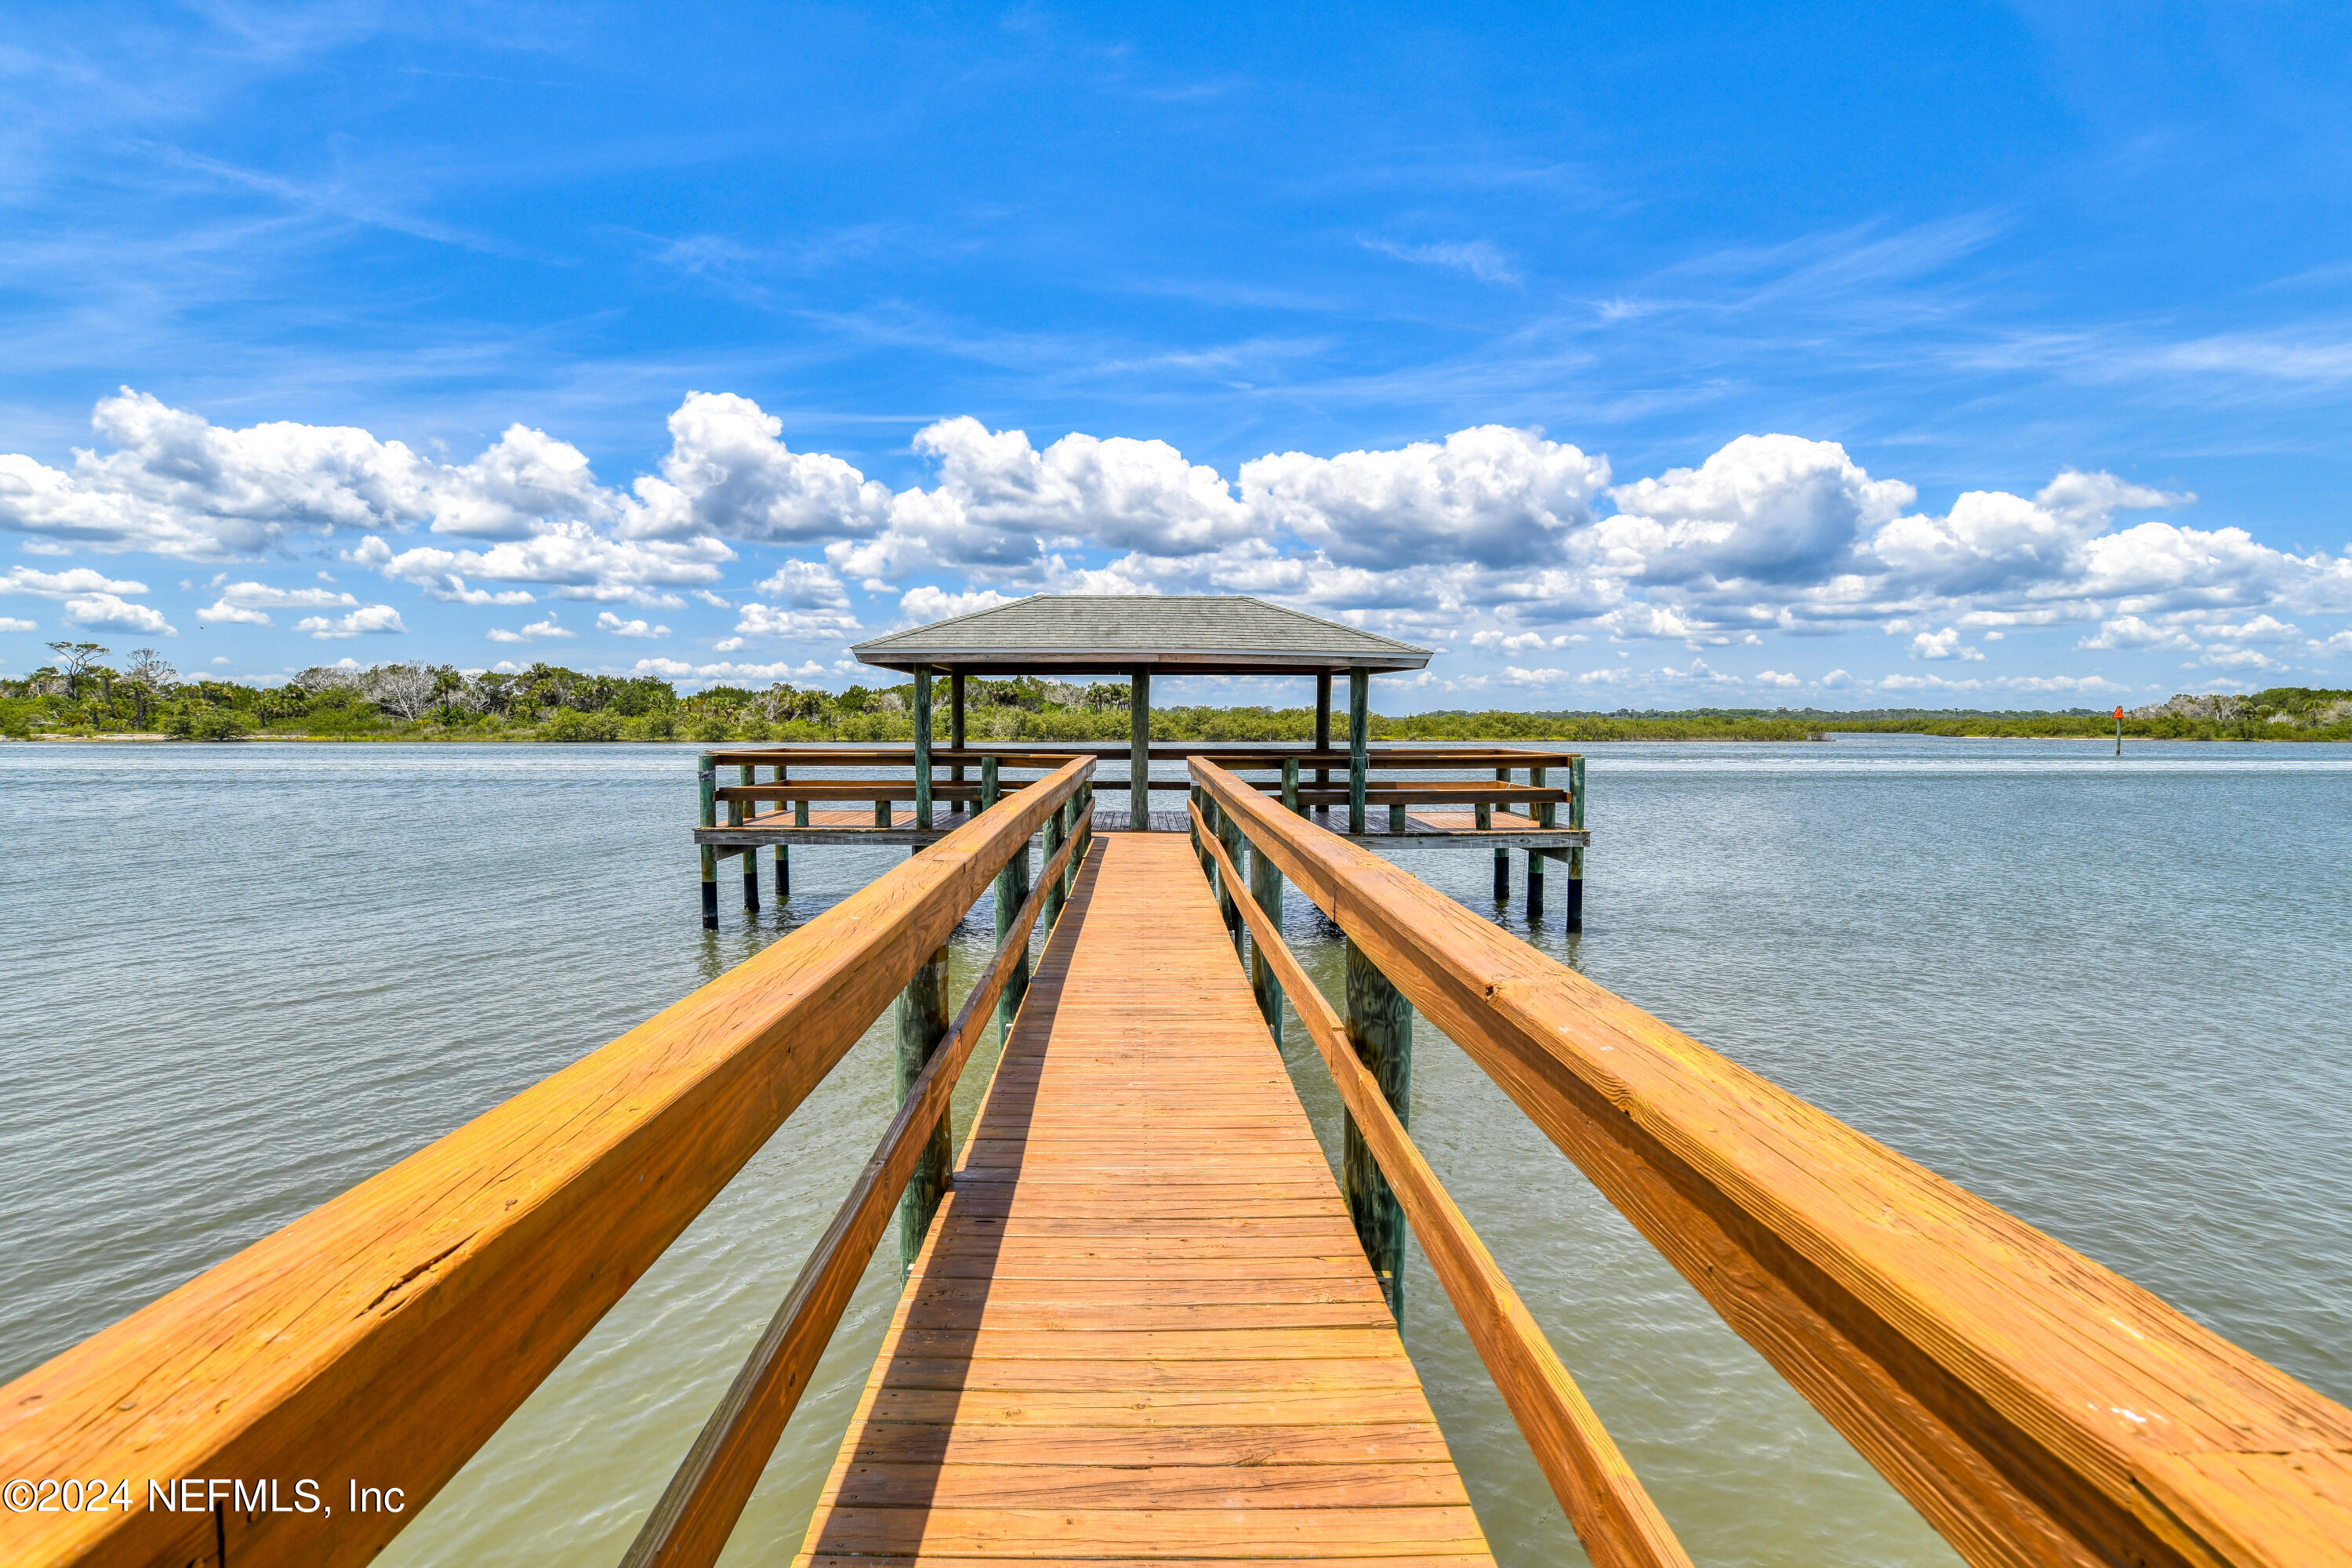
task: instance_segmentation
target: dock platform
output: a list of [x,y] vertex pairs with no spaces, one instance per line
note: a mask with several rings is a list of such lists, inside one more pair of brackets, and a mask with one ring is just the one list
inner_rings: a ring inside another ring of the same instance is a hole
[[797,1560],[802,1568],[922,1563],[1409,1558],[1420,1568],[1466,1568],[1492,1561],[1466,1493],[1187,839],[1182,834],[1097,835],[1025,997],[946,1197],[936,1214]]
[[[856,844],[919,847],[939,841],[972,819],[971,815],[943,808],[936,813],[932,827],[921,827],[912,808],[894,805],[889,825],[883,826],[871,807],[811,809],[803,824],[787,810],[747,815],[744,822],[695,828],[693,837],[698,846],[723,848]],[[1316,825],[1344,837],[1377,841],[1484,842],[1492,848],[1559,852],[1589,847],[1592,838],[1588,829],[1544,824],[1524,812],[1495,808],[1489,827],[1478,827],[1474,812],[1465,807],[1409,808],[1402,832],[1396,830],[1384,812],[1371,815],[1362,834],[1344,832],[1344,812],[1316,814]],[[1097,834],[1125,834],[1134,819],[1127,809],[1097,805],[1092,822]],[[1189,823],[1182,810],[1153,810],[1150,815],[1151,831],[1182,834]]]

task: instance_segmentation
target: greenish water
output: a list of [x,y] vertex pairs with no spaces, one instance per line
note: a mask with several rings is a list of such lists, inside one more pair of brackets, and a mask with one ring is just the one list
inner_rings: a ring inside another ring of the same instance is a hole
[[[1792,746],[1615,745],[1593,749],[1591,899],[1580,940],[1559,931],[1558,871],[1544,927],[1493,902],[1485,853],[1400,849],[1407,868],[1664,1018],[2124,1273],[2339,1400],[2352,1400],[2352,1046],[2342,999],[2352,879],[2352,745],[2142,743],[2118,763],[2095,743],[1867,738]],[[0,1378],[23,1371],[623,1031],[898,862],[903,850],[803,852],[791,905],[706,936],[696,921],[691,747],[0,745]],[[1413,1131],[1701,1563],[1948,1564],[1950,1552],[1655,1256],[1465,1058],[1421,1026]],[[796,1271],[892,1109],[887,1041],[876,1030],[383,1558],[389,1563],[531,1564],[614,1561]],[[1503,1563],[1576,1561],[1564,1524],[1431,1275],[1413,1259],[1406,1337]],[[729,1552],[733,1563],[780,1560],[797,1542],[896,1296],[895,1245],[886,1241]],[[1288,937],[1336,996],[1337,933],[1294,895]],[[1328,1145],[1337,1110],[1318,1062],[1295,1048],[1294,1076]],[[959,991],[985,956],[992,930],[984,904],[957,940]],[[968,1074],[959,1128],[988,1062]]]

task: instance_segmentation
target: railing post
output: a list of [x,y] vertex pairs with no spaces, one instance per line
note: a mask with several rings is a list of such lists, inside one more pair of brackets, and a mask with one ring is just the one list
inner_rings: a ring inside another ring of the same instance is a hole
[[1282,797],[1286,809],[1295,815],[1302,813],[1298,798],[1299,765],[1297,756],[1284,758],[1282,782]]
[[[1568,880],[1564,927],[1570,931],[1580,931],[1583,924],[1584,868],[1584,848],[1578,847],[1570,849],[1568,860]],[[1569,827],[1581,830],[1585,826],[1585,758],[1580,754],[1570,760]]]
[[1366,831],[1366,803],[1369,716],[1369,670],[1352,669],[1349,673],[1350,752],[1349,833],[1360,836]]
[[[992,887],[997,942],[1000,948],[1010,936],[1013,917],[1030,893],[1028,845],[1025,840],[997,875]],[[1001,1040],[1007,1037],[1031,973],[1025,949],[1014,965],[996,1007]],[[982,785],[983,810],[997,804],[1001,796],[1000,759],[993,755],[983,758]]]
[[[1507,905],[1509,894],[1509,850],[1498,844],[1494,850],[1494,899]],[[1511,769],[1505,767],[1496,769],[1496,781],[1507,785],[1510,783]],[[1486,818],[1478,826],[1492,826],[1492,807],[1481,807]],[[1507,803],[1503,809],[1508,810]]]
[[[1221,874],[1218,879],[1218,900],[1221,914],[1228,929],[1237,954],[1241,952],[1244,937],[1244,923],[1236,900],[1238,890],[1228,884],[1227,879]],[[1216,822],[1216,836],[1232,865],[1237,869],[1244,864],[1245,842],[1239,825],[1231,812],[1220,811]]]
[[919,665],[914,668],[913,753],[915,778],[915,826],[919,831],[932,828],[931,707],[931,675],[929,667]]
[[[1330,751],[1330,726],[1332,687],[1331,670],[1324,669],[1317,672],[1317,699],[1315,749],[1319,754]],[[1318,766],[1316,772],[1316,784],[1318,789],[1328,789],[1329,783],[1328,766]],[[1328,816],[1328,805],[1319,805],[1317,808]]]
[[[1049,864],[1064,843],[1066,802],[1046,816],[1043,828],[1042,863]],[[1066,885],[1061,873],[1056,873],[1046,889],[1042,913],[1042,925],[1050,933],[1062,910]]]
[[1139,668],[1132,672],[1130,689],[1130,750],[1129,758],[1130,831],[1150,830],[1150,670]]
[[[1528,880],[1527,915],[1531,924],[1540,921],[1542,911],[1544,868],[1544,852],[1532,848],[1527,851]],[[1530,787],[1544,787],[1547,770],[1541,767],[1532,767],[1528,770]],[[1528,811],[1531,824],[1540,826],[1542,815],[1536,802],[1529,802]]]
[[[950,748],[960,754],[966,747],[966,676],[962,668],[952,668],[950,675]],[[960,786],[966,782],[965,764],[959,760],[951,768],[951,781]],[[950,806],[950,814],[964,814],[968,804],[960,796]]]
[[[704,844],[699,847],[702,923],[706,930],[716,930],[718,926],[717,858],[714,846]],[[710,753],[702,753],[698,757],[698,825],[704,828],[715,827],[715,763]]]
[[[1346,946],[1345,986],[1348,1032],[1357,1055],[1379,1083],[1383,1095],[1402,1122],[1410,1125],[1412,1009],[1409,1002],[1351,939]],[[1402,1319],[1402,1273],[1406,1226],[1402,1210],[1352,1116],[1343,1126],[1342,1175],[1345,1196],[1357,1233],[1392,1314]]]
[[[761,908],[757,855],[754,847],[749,845],[740,847],[742,865],[744,906],[747,915],[756,915]],[[730,821],[732,826],[741,826],[756,814],[756,802],[730,802]],[[755,785],[757,779],[757,764],[739,764],[739,784],[744,786]]]
[[[1281,1046],[1283,1035],[1283,994],[1266,955],[1254,937],[1251,943],[1251,974],[1253,992],[1276,1046]],[[1253,845],[1250,853],[1249,874],[1251,896],[1276,930],[1280,930],[1283,917],[1284,885],[1280,871],[1263,851]]]
[[[943,945],[931,953],[898,998],[895,1009],[897,1099],[902,1103],[933,1053],[947,1037],[951,1018],[948,999],[950,951]],[[898,1203],[898,1229],[903,1279],[909,1272],[945,1189],[952,1158],[950,1116],[943,1112],[933,1128]]]
[[[776,908],[783,908],[783,902],[793,896],[793,849],[782,839],[776,839]],[[776,764],[776,783],[783,783],[783,764]],[[783,816],[783,802],[776,802],[776,816]]]

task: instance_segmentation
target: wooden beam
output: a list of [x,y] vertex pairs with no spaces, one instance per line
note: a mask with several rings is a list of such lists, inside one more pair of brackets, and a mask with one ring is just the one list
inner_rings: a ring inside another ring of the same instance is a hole
[[[894,1005],[894,1057],[898,1100],[904,1105],[921,1083],[924,1070],[949,1034],[950,950],[942,944],[917,970]],[[953,1157],[950,1115],[943,1111],[933,1122],[907,1179],[898,1206],[898,1232],[902,1278],[910,1270],[948,1183]]]
[[[1413,1007],[1355,942],[1346,943],[1344,988],[1348,1038],[1354,1057],[1370,1073],[1401,1131],[1409,1128]],[[1402,1209],[1370,1148],[1357,1116],[1350,1110],[1342,1121],[1342,1189],[1360,1240],[1392,1315],[1402,1323],[1405,1226]]]
[[220,1477],[276,1480],[289,1500],[299,1478],[356,1477],[404,1492],[404,1513],[155,1510],[0,1514],[0,1560],[16,1565],[212,1563],[222,1546],[237,1568],[331,1568],[367,1563],[426,1503],[758,1150],[890,1003],[917,965],[946,941],[1001,863],[1085,780],[1083,760],[924,851],[620,1038],[374,1176],[0,1390],[0,1476]]
[[933,825],[932,817],[931,705],[931,669],[926,666],[917,666],[914,671],[913,736],[913,757],[916,827],[929,830]]
[[[1193,742],[1160,742],[1149,747],[1151,759],[1185,761],[1204,756],[1233,771],[1278,767],[1286,757],[1296,758],[1302,766],[1345,767],[1350,755],[1346,748],[1318,747],[1304,743]],[[1370,747],[1370,767],[1485,768],[1499,764],[1567,766],[1577,753],[1494,745],[1447,747],[1389,744]],[[905,745],[846,746],[781,746],[717,751],[709,753],[719,765],[783,763],[829,766],[881,765],[911,768],[914,754],[911,741]],[[1131,742],[1029,742],[971,745],[959,750],[933,745],[934,767],[956,763],[975,763],[984,755],[997,755],[1007,767],[1056,768],[1076,755],[1124,760],[1131,750]]]
[[[1331,744],[1332,671],[1328,668],[1317,671],[1314,747],[1317,753],[1329,753]],[[1316,783],[1318,787],[1328,787],[1329,783],[1328,766],[1318,766]]]
[[1130,736],[1129,761],[1130,830],[1147,832],[1150,828],[1149,792],[1150,753],[1150,671],[1139,668],[1130,677]]
[[[1584,884],[1584,850],[1580,847],[1571,850],[1568,861],[1568,879],[1565,911],[1565,930],[1580,932],[1583,927]],[[1585,829],[1586,782],[1585,758],[1577,755],[1570,763],[1570,777],[1568,826],[1572,829]]]
[[[701,897],[700,909],[703,927],[707,930],[718,929],[717,858],[710,847],[706,844],[700,847]],[[716,796],[715,764],[711,755],[705,753],[698,758],[698,826],[707,829],[716,826]]]
[[1349,670],[1349,832],[1361,834],[1366,830],[1366,797],[1369,736],[1369,671]]
[[966,674],[961,667],[950,669],[950,752],[959,758],[952,763],[951,780],[960,785],[965,782],[965,762],[960,759],[966,743]]
[[[1251,977],[1254,994],[1276,1047],[1279,1047],[1283,1040],[1283,998],[1272,964],[1261,940],[1254,937],[1251,945]],[[1268,857],[1253,851],[1249,861],[1250,898],[1279,931],[1284,905],[1281,874]]]
[[1706,1298],[1974,1564],[2236,1564],[2352,1563],[2352,1520],[2312,1479],[2352,1466],[2352,1414],[2116,1274],[1617,997],[1356,845],[1314,830],[1213,764],[1194,763],[1194,776],[1441,1032],[1466,1051]]

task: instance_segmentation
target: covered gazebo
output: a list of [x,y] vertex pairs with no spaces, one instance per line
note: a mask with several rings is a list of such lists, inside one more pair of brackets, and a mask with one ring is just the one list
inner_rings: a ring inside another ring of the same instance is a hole
[[1333,678],[1343,671],[1349,679],[1351,793],[1361,801],[1366,769],[1370,679],[1373,673],[1422,669],[1433,655],[1423,648],[1245,595],[1039,595],[856,644],[850,651],[861,662],[914,677],[914,748],[918,778],[928,783],[930,769],[931,678],[944,670],[950,678],[950,747],[964,751],[966,676],[1125,676],[1130,683],[1130,824],[1139,829],[1149,826],[1150,688],[1153,674],[1313,677],[1316,689],[1316,750],[1329,751]]

